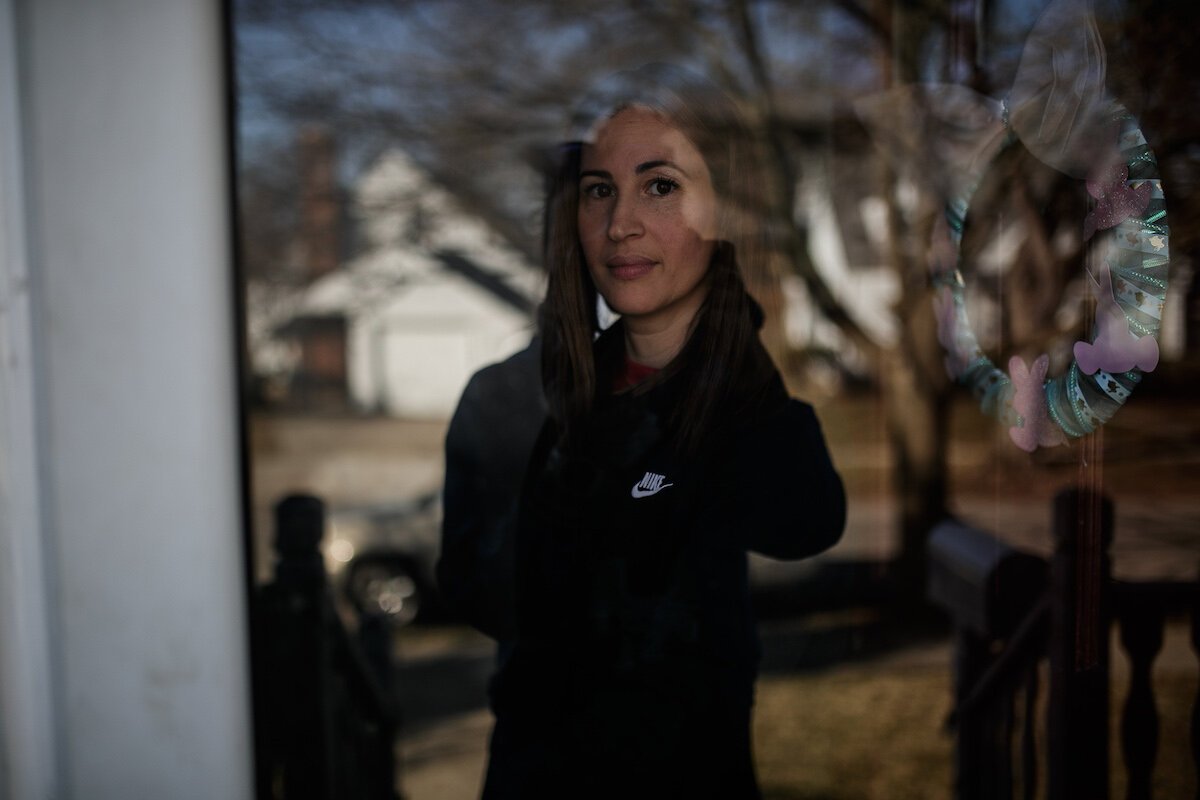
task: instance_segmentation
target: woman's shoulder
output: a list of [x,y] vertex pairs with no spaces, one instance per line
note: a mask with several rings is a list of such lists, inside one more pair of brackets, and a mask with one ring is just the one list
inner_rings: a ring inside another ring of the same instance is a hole
[[833,464],[813,405],[783,393],[777,403],[741,423],[718,460],[718,474],[714,490],[724,498],[748,549],[779,558],[798,558],[815,554],[833,545],[840,537],[845,524],[846,502],[843,484]]
[[726,414],[725,427],[735,434],[744,434],[749,428],[777,424],[794,402],[812,409],[801,401],[791,398],[779,370],[761,342],[756,339],[743,355],[740,374],[731,399],[725,408]]
[[781,382],[777,387],[736,420],[731,429],[730,447],[744,458],[758,458],[767,457],[791,459],[811,448],[824,452],[826,448],[819,421],[813,406],[804,400],[788,395]]

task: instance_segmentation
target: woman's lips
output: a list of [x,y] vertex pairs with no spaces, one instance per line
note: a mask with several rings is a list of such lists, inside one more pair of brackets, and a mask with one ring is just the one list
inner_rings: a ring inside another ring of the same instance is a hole
[[633,280],[643,276],[652,270],[656,262],[650,259],[636,256],[619,256],[608,260],[607,266],[611,274],[619,280]]

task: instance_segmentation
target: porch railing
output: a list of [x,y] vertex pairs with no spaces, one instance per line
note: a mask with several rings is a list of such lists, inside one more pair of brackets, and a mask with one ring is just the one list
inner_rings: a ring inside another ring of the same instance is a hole
[[[1200,654],[1200,587],[1197,583],[1123,583],[1111,578],[1112,503],[1092,492],[1072,488],[1054,499],[1054,554],[1048,561],[1013,549],[990,534],[949,521],[935,528],[930,539],[930,597],[948,612],[955,626],[955,705],[950,721],[955,731],[955,797],[959,800],[991,800],[1043,796],[1050,800],[1107,800],[1109,793],[1109,636],[1112,624],[1119,624],[1119,640],[1130,661],[1130,680],[1121,711],[1120,738],[1129,800],[1150,800],[1159,738],[1159,719],[1151,677],[1168,617],[1188,615],[1192,648]],[[1190,747],[1193,765],[1200,773],[1200,697],[1192,707]],[[1043,713],[1039,686],[1044,662],[1048,664],[1049,686]]]

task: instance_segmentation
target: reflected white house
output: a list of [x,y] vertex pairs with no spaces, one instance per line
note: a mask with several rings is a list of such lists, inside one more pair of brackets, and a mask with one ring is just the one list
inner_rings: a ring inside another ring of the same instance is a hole
[[[807,231],[808,253],[818,274],[851,319],[881,348],[893,347],[896,341],[897,329],[894,309],[900,290],[898,277],[886,260],[886,201],[868,190],[872,163],[856,153],[850,156],[821,152],[805,152],[800,160],[803,179],[797,187],[796,217]],[[794,349],[813,349],[837,353],[843,370],[866,373],[868,366],[864,356],[841,330],[816,309],[802,280],[793,274],[783,276],[787,344]],[[845,191],[846,185],[855,187],[855,191]]]
[[251,287],[250,302],[252,356],[257,375],[289,373],[292,393],[307,407],[348,406],[357,410],[410,418],[448,418],[464,385],[473,372],[522,348],[533,334],[534,311],[544,292],[543,273],[477,215],[467,212],[456,198],[399,150],[388,150],[372,163],[355,186],[350,215],[365,243],[356,257],[301,289],[271,298],[262,287]]

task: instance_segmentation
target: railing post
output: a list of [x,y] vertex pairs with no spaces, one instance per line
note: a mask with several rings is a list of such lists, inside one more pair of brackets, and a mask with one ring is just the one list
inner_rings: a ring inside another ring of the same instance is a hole
[[333,800],[331,723],[332,711],[326,676],[330,664],[331,646],[325,610],[326,577],[319,547],[324,528],[325,505],[318,497],[292,494],[275,505],[275,547],[277,554],[274,583],[264,588],[259,598],[255,694],[260,728],[258,783],[260,797],[282,797],[288,800]]
[[275,505],[275,546],[277,557],[275,568],[276,585],[295,593],[316,606],[320,606],[320,596],[327,581],[320,551],[320,543],[324,533],[325,509],[322,499],[311,495],[293,494],[282,499]]
[[[1198,690],[1192,709],[1190,732],[1191,753],[1195,772],[1197,776],[1195,796],[1196,800],[1200,800],[1200,690]],[[1190,617],[1190,640],[1193,651],[1200,659],[1200,591],[1196,591],[1192,595],[1189,611]]]
[[1152,775],[1159,742],[1159,720],[1151,680],[1154,661],[1163,644],[1165,615],[1162,595],[1153,591],[1137,591],[1154,587],[1133,585],[1120,598],[1120,629],[1121,641],[1131,664],[1131,676],[1121,724],[1121,744],[1128,775],[1127,800],[1149,800],[1152,796]]
[[1021,772],[1022,800],[1033,800],[1037,796],[1038,782],[1038,757],[1037,742],[1038,712],[1039,678],[1040,657],[1034,657],[1027,662],[1023,685],[1024,703],[1020,753],[1021,757]]
[[1108,734],[1109,628],[1108,591],[1110,579],[1109,547],[1112,541],[1112,503],[1093,490],[1075,488],[1061,491],[1054,501],[1055,550],[1051,570],[1050,692],[1047,725],[1047,800],[1108,800]]
[[[984,800],[983,788],[989,785],[991,758],[991,745],[987,721],[978,713],[960,715],[957,721],[955,785],[954,797],[958,800]],[[987,667],[989,656],[989,649],[986,642],[964,626],[956,626],[954,662],[956,708],[961,708]]]

